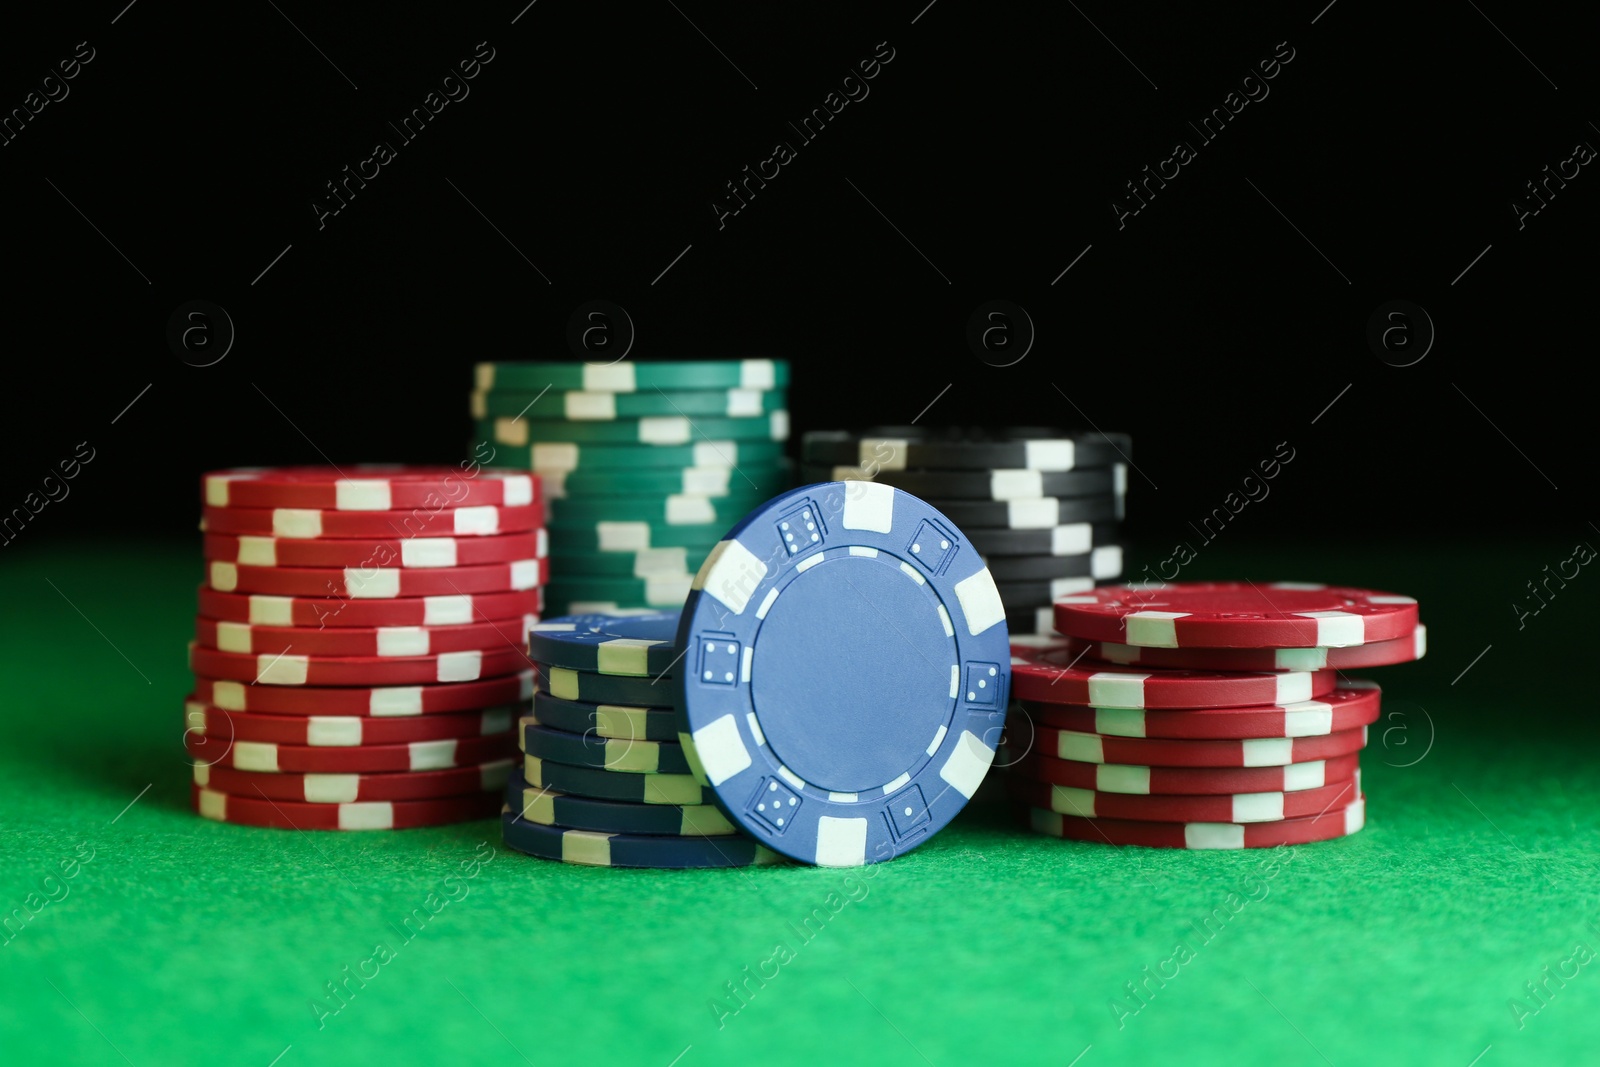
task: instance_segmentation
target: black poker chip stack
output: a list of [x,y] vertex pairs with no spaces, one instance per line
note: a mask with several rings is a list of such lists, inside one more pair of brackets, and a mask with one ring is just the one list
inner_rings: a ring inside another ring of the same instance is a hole
[[823,431],[806,434],[801,445],[804,482],[862,479],[895,486],[924,499],[947,515],[985,558],[1006,608],[1008,627],[1012,634],[1052,634],[1052,600],[1123,577],[1121,528],[1132,438],[1125,434],[1028,427],[926,429],[918,427],[879,426],[857,431]]

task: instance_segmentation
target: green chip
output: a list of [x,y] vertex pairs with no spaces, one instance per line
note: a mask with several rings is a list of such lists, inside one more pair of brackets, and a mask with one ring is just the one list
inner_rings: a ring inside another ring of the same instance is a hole
[[536,422],[561,420],[585,422],[667,416],[745,418],[766,415],[786,407],[787,393],[780,390],[729,389],[713,391],[655,391],[631,393],[564,391],[528,392],[498,390],[491,392],[474,391],[470,396],[473,418],[519,417]]
[[546,505],[550,525],[564,527],[602,522],[644,522],[656,526],[719,525],[725,530],[771,497],[761,494],[741,494],[719,498],[683,495],[651,496],[569,497],[549,500]]
[[543,475],[559,472],[625,471],[652,474],[680,469],[739,468],[748,465],[760,467],[773,465],[784,457],[783,442],[714,440],[676,446],[563,442],[553,441],[511,446],[492,442],[492,435],[475,437],[470,454],[483,466],[535,471]]
[[794,484],[792,467],[786,462],[754,462],[738,467],[725,466],[619,470],[538,471],[546,498],[579,497],[600,497],[647,494],[681,494],[717,498],[742,495],[758,495],[769,498]]
[[476,388],[482,391],[503,390],[537,392],[541,389],[595,391],[627,393],[656,389],[782,389],[789,384],[789,364],[783,360],[743,360],[643,362],[624,360],[609,364],[556,362],[479,363],[476,367]]
[[509,416],[499,418],[475,420],[475,437],[501,445],[529,445],[536,441],[576,442],[582,444],[621,444],[677,446],[722,440],[755,441],[785,441],[789,433],[788,411],[781,409],[761,417],[741,418],[666,416],[595,422],[537,421]]
[[[657,526],[642,522],[601,522],[568,526],[548,526],[548,534],[552,555],[557,557],[566,552],[636,552],[656,548],[681,547],[693,550],[708,551],[722,539],[729,527],[722,524],[687,526]],[[552,559],[553,573],[560,574],[559,559]],[[547,604],[546,617],[554,617]]]
[[681,547],[669,547],[642,550],[637,552],[563,552],[556,562],[559,571],[595,576],[644,578],[695,575],[709,552],[709,548],[688,549]]

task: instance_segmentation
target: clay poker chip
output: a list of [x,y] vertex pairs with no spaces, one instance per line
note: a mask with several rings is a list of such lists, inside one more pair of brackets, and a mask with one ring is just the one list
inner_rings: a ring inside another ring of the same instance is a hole
[[1333,672],[1267,672],[1143,671],[1133,668],[1096,664],[1085,666],[1056,641],[1045,638],[1036,643],[1012,642],[1012,694],[1018,699],[1045,703],[1124,708],[1194,708],[1281,704],[1318,698],[1333,691],[1337,679]]
[[321,467],[240,468],[207,473],[202,480],[202,497],[207,507],[296,508],[370,512],[414,508],[486,506],[525,506],[537,500],[538,481],[528,474],[482,471],[470,475],[459,468],[355,465],[343,468]]
[[1353,679],[1340,682],[1333,692],[1322,698],[1283,705],[1254,705],[1224,708],[1159,710],[1085,707],[1024,701],[1019,705],[1028,718],[1044,725],[1111,737],[1193,739],[1287,738],[1320,736],[1370,725],[1380,717],[1381,689],[1369,680]]
[[1024,779],[1101,792],[1133,794],[1207,795],[1264,792],[1289,792],[1322,787],[1354,777],[1360,761],[1356,754],[1284,766],[1215,768],[1181,768],[1118,764],[1100,764],[1063,760],[1032,753],[1012,760],[1011,773]]
[[1208,670],[1348,670],[1405,663],[1422,659],[1426,653],[1426,627],[1419,622],[1412,635],[1359,645],[1334,647],[1239,649],[1231,648],[1163,648],[1141,647],[1109,642],[1088,642],[1067,638],[1066,647],[1074,653],[1083,652],[1091,659],[1131,666]]
[[1358,796],[1348,804],[1317,815],[1256,823],[1160,822],[1097,818],[1089,819],[1030,808],[1029,823],[1036,832],[1073,840],[1106,844],[1200,850],[1262,848],[1311,843],[1349,836],[1365,827],[1365,798]]
[[1415,599],[1386,592],[1304,583],[1188,582],[1154,586],[1112,586],[1059,599],[1054,606],[1055,629],[1072,637],[1144,647],[1169,648],[1189,647],[1274,649],[1279,648],[1344,647],[1411,636],[1418,623]]

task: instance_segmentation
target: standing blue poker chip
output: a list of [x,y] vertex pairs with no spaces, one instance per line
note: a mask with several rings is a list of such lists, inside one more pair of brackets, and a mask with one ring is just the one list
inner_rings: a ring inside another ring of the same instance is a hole
[[733,822],[775,851],[810,864],[851,866],[888,860],[918,846],[947,824],[975,793],[994,757],[1007,706],[1010,655],[1004,606],[983,560],[956,526],[929,503],[878,482],[822,482],[787,492],[750,514],[716,546],[700,569],[679,622],[679,719],[686,757]]

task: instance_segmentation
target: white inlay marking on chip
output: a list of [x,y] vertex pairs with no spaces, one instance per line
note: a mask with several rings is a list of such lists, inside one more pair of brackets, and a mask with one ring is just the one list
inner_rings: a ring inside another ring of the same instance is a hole
[[1005,625],[1005,609],[990,571],[985,567],[954,585],[954,592],[961,607],[969,634],[974,636],[984,632],[994,625]]
[[1333,720],[1333,707],[1324,701],[1307,700],[1283,706],[1284,720],[1284,733],[1286,737],[1321,736],[1331,732]]
[[860,866],[865,864],[868,824],[866,819],[844,819],[822,815],[817,823],[816,863],[820,866]]
[[760,586],[769,571],[763,559],[736,539],[720,543],[701,569],[695,581],[710,596],[736,614],[743,614],[751,596]]
[[969,799],[974,795],[993,761],[995,753],[974,734],[965,729],[951,749],[949,757],[940,769],[940,777],[963,796]]
[[752,761],[732,715],[725,715],[693,732],[694,746],[710,784],[714,787],[752,766]]
[[1185,828],[1185,846],[1190,849],[1242,849],[1244,845],[1244,828],[1238,825],[1225,823],[1186,823]]
[[471,623],[474,617],[473,598],[465,594],[459,595],[436,596],[423,598],[424,625],[436,626],[441,625],[457,625]]
[[892,487],[872,482],[862,482],[851,486],[845,494],[845,501],[841,516],[841,527],[848,530],[862,530],[887,534],[892,530],[895,504],[895,491]]
[[1345,647],[1364,644],[1365,640],[1364,627],[1364,616],[1340,611],[1296,612],[1299,616],[1314,619],[1317,624],[1316,645],[1328,647]]
[[[1128,645],[1147,647],[1178,647],[1173,620],[1189,616],[1188,612],[1137,611],[1124,617]],[[1074,603],[1095,603],[1094,597],[1081,600],[1070,600]]]

